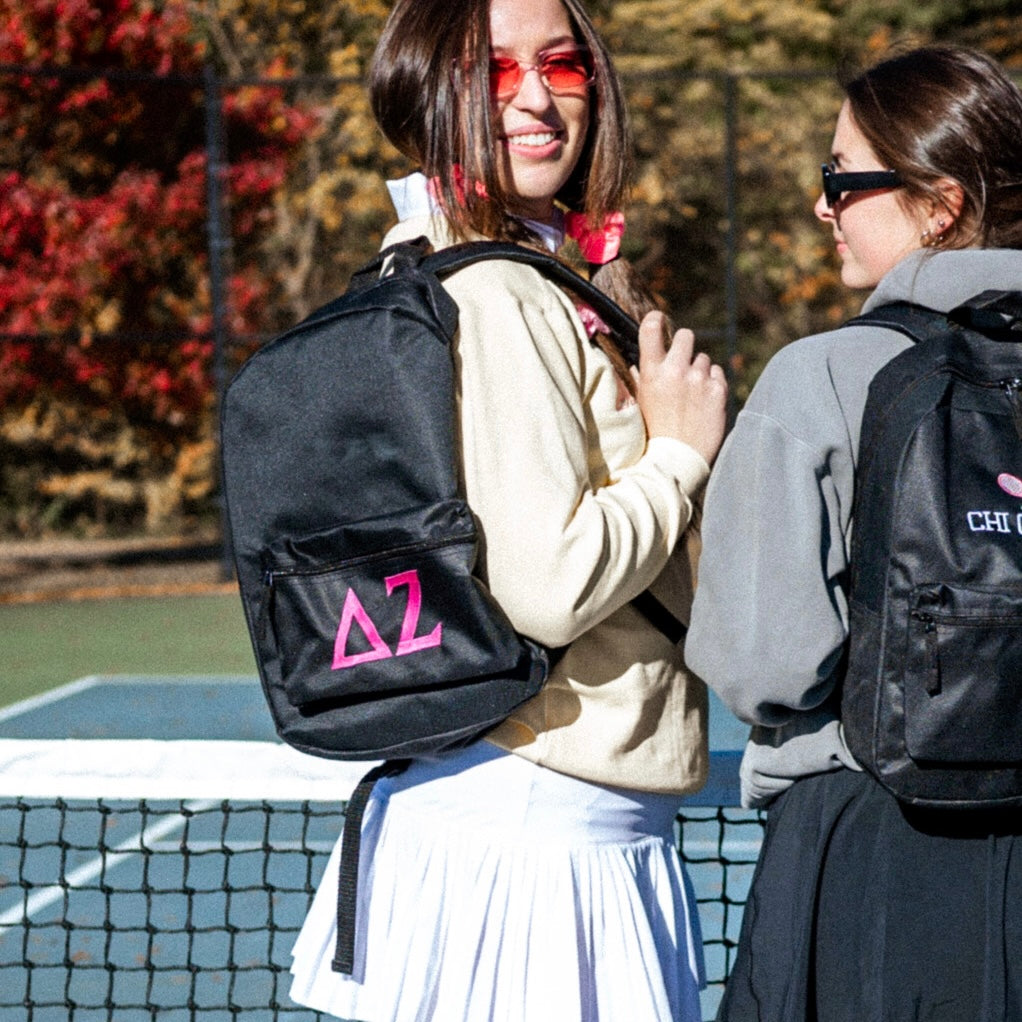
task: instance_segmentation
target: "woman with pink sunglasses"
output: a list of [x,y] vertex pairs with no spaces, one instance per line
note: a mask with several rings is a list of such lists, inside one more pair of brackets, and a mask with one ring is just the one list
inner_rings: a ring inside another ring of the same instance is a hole
[[[641,370],[629,371],[588,309],[530,267],[503,261],[474,264],[444,280],[460,311],[454,354],[459,389],[458,428],[464,490],[481,526],[483,577],[518,631],[562,652],[544,688],[486,737],[458,751],[415,761],[403,774],[377,782],[364,819],[353,972],[334,972],[337,848],[294,950],[292,998],[331,1015],[363,1022],[698,1022],[702,956],[695,901],[674,843],[673,822],[683,794],[701,787],[707,773],[706,692],[685,668],[681,648],[629,604],[647,589],[684,623],[691,600],[694,570],[687,538],[695,501],[723,436],[726,386],[721,368],[693,350],[693,334],[679,330],[668,345],[662,313],[649,313],[640,330]],[[589,263],[615,274],[630,146],[620,89],[605,49],[579,0],[397,0],[379,44],[369,78],[373,110],[387,137],[419,170],[389,187],[400,218],[383,245],[426,235],[435,248],[483,237],[556,251],[571,233]]]

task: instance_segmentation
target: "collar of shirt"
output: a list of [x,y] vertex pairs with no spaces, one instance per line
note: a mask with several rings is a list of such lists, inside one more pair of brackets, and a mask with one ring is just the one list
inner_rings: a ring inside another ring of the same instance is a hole
[[[428,179],[420,172],[416,172],[403,178],[386,181],[387,188],[399,220],[403,221],[417,217],[436,215],[443,212],[428,188]],[[564,242],[564,217],[560,210],[556,210],[554,221],[550,223],[526,219],[522,219],[523,223],[539,236],[550,252],[556,252]]]

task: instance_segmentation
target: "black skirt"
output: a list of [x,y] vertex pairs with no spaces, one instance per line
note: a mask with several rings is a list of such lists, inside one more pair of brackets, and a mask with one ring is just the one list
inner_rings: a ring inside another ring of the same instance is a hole
[[866,774],[843,770],[802,779],[770,806],[765,837],[745,911],[736,958],[717,1017],[724,1022],[1022,1022],[1022,811],[979,814],[907,810]]

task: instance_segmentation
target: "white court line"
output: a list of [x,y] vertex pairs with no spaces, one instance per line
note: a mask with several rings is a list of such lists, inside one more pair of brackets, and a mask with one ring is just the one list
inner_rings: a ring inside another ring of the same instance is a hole
[[[101,855],[74,870],[68,875],[64,884],[56,884],[39,890],[32,894],[21,904],[0,914],[0,938],[10,929],[16,927],[62,898],[67,890],[82,887],[95,878],[105,869],[110,869],[134,855],[141,854],[144,848],[160,841],[176,830],[184,827],[189,817],[181,813],[165,818],[145,828],[123,842],[105,856]],[[218,804],[217,800],[205,800],[185,804],[187,809],[196,812],[212,808]]]
[[104,679],[100,676],[93,675],[76,680],[34,696],[9,705],[0,709],[0,721],[4,721],[57,701],[65,699],[100,684]]
[[110,674],[106,675],[91,675],[63,684],[39,694],[0,708],[0,723],[49,704],[67,699],[89,689],[99,686],[135,686],[150,685],[155,688],[169,686],[187,686],[258,685],[257,675],[228,674],[192,675],[177,675]]

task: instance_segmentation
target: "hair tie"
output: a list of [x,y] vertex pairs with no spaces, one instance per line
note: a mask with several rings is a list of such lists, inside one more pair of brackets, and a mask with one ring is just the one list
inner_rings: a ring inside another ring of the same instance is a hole
[[605,217],[600,227],[594,228],[586,214],[570,211],[565,213],[565,234],[576,241],[585,260],[590,264],[603,265],[618,257],[625,224],[622,212],[612,212]]

